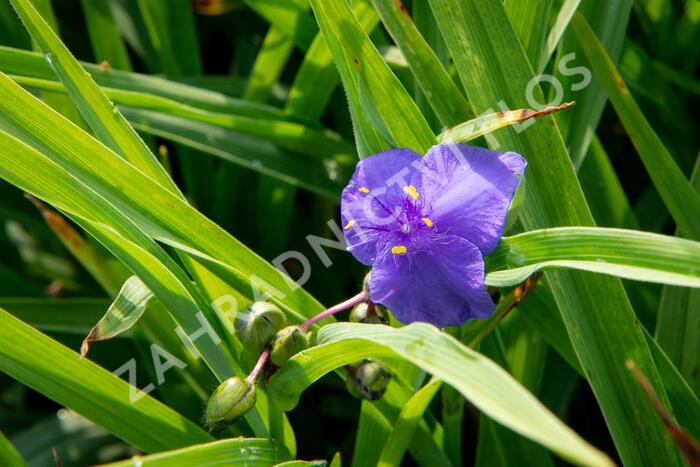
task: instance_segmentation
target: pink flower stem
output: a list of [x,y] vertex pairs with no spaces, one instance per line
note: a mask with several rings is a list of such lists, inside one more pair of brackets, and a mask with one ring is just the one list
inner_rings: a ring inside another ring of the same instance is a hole
[[252,384],[255,384],[258,378],[269,358],[270,354],[270,351],[267,347],[261,354],[254,368],[246,379]]
[[345,301],[335,305],[333,307],[329,308],[300,325],[300,330],[305,331],[320,320],[352,307],[362,302],[366,301],[368,297],[366,293],[363,291]]

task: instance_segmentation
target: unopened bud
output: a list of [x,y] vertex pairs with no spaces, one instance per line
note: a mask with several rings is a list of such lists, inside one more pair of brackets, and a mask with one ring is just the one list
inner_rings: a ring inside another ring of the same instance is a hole
[[236,422],[239,418],[251,410],[256,405],[256,392],[255,385],[246,380],[239,377],[231,377],[220,384],[210,397],[207,405],[205,417],[205,423],[210,431],[217,430],[221,430]]
[[368,359],[350,371],[350,377],[347,384],[348,390],[356,397],[372,401],[379,400],[384,394],[391,379],[391,376],[382,363],[377,361]]
[[304,331],[298,326],[288,326],[278,332],[274,339],[270,356],[272,362],[277,366],[281,366],[294,355],[310,347],[315,344],[315,334],[310,331]]
[[237,315],[234,322],[236,336],[247,350],[254,354],[260,353],[265,346],[273,339],[275,335],[286,323],[286,318],[283,312],[275,305],[267,302],[259,301],[249,306],[247,309]]
[[348,319],[352,322],[367,324],[381,324],[388,325],[390,321],[389,316],[385,308],[370,301],[371,302],[364,302],[357,305],[353,308]]

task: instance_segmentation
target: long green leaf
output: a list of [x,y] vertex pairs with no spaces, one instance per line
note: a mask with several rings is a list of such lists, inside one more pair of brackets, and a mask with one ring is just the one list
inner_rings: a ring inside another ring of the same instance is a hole
[[[312,124],[320,120],[329,100],[339,81],[338,71],[333,60],[333,56],[323,35],[318,33],[307,52],[291,87],[284,110],[285,114],[304,122]],[[369,34],[375,28],[379,21],[378,16],[367,0],[353,1],[353,13],[364,30]]]
[[[564,0],[560,8],[553,25],[547,36],[544,48],[541,53],[536,70],[539,73],[543,73],[546,66],[551,56],[554,52],[560,41],[573,15],[580,4],[581,0]],[[530,62],[534,65],[533,61]]]
[[442,382],[437,379],[433,379],[408,400],[401,410],[401,412],[382,451],[378,464],[380,466],[390,466],[399,465],[412,439],[416,426],[421,419],[432,399],[440,388]]
[[6,298],[0,299],[0,307],[21,320],[45,333],[54,332],[83,335],[87,334],[95,322],[99,320],[110,303],[107,299],[80,299],[65,298],[61,299],[29,298]]
[[334,201],[339,199],[348,170],[332,159],[320,160],[284,150],[265,140],[209,124],[197,122],[156,112],[125,108],[123,113],[137,129],[193,148],[251,170],[273,177],[291,185],[300,187]]
[[[655,333],[657,341],[680,371],[697,394],[700,394],[700,348],[698,348],[700,331],[700,290],[675,287],[664,287],[662,290]],[[700,193],[700,157],[698,157],[695,168],[691,177],[691,182],[696,190]]]
[[506,266],[506,270],[489,272],[486,281],[489,285],[506,286],[521,282],[538,270],[547,269],[569,268],[601,273],[636,280],[694,287],[700,287],[700,243],[679,238],[632,230],[576,227],[565,227],[532,231],[503,239],[498,248],[488,259],[489,269],[499,269]]
[[430,325],[414,323],[399,330],[380,326],[341,323],[324,326],[319,332],[320,345],[297,355],[271,378],[269,387],[271,394],[281,407],[292,408],[303,389],[329,371],[345,364],[371,357],[384,357],[398,355],[413,362],[436,377],[455,387],[478,408],[491,417],[514,430],[545,445],[566,459],[586,465],[610,465],[610,459],[584,441],[555,417],[526,390],[496,364]]
[[164,186],[177,190],[173,182],[138,135],[114,106],[104,95],[51,29],[27,0],[17,0],[12,2],[18,14],[34,39],[45,53],[45,57],[65,86],[74,102],[89,125],[106,145],[135,165]]
[[376,9],[394,40],[400,48],[410,68],[423,92],[430,97],[429,102],[443,126],[451,126],[459,124],[471,116],[470,106],[445,69],[435,53],[423,38],[413,22],[402,2],[394,0],[373,0]]
[[[163,250],[112,206],[81,185],[77,180],[64,172],[57,165],[0,131],[0,140],[8,144],[3,154],[7,159],[0,162],[0,176],[7,178],[25,190],[59,207],[130,268],[134,274],[138,275],[168,309],[181,328],[189,335],[203,328],[202,317],[206,320],[218,336],[225,335],[211,309],[183,271]],[[235,373],[242,377],[245,373],[230,356],[230,350],[219,345],[219,341],[209,335],[194,341],[193,346],[220,381]],[[268,431],[258,410],[247,413],[247,418],[258,435],[266,436]],[[25,162],[26,166],[18,165],[6,171],[9,159]],[[66,198],[56,194],[66,191],[70,194]],[[44,178],[31,176],[36,173],[44,174]]]
[[[358,141],[361,155],[368,155],[365,141],[375,141],[371,144],[378,144],[376,131],[381,132],[391,145],[411,148],[419,152],[424,152],[435,143],[435,137],[413,100],[408,95],[396,76],[390,70],[344,0],[317,1],[311,0],[311,4],[320,27],[337,63],[344,86],[349,95],[351,109],[354,119],[355,131],[359,132]],[[376,128],[366,128],[371,122]],[[362,105],[361,102],[370,102],[370,105]]]
[[244,0],[247,5],[270,23],[286,33],[288,37],[292,38],[299,47],[305,51],[309,48],[317,30],[317,27],[310,15],[301,7],[299,2],[291,1],[280,2],[276,0]]
[[[607,98],[606,94],[600,82],[591,78],[590,71],[580,65],[584,64],[581,48],[568,27],[554,61],[554,75],[564,91],[565,99],[577,101],[577,106],[570,114],[563,114],[556,119],[567,147],[572,149],[570,155],[576,168],[580,167],[602,115]],[[617,0],[612,2],[605,0],[591,0],[580,3],[577,14],[585,14],[612,58],[617,61],[622,48],[633,2],[632,0]]]
[[[32,96],[19,88],[7,78],[0,74],[0,106],[3,110],[3,119],[11,121],[16,131],[20,131],[25,139],[37,147],[97,192],[106,197],[142,229],[158,240],[195,249],[220,261],[237,272],[246,284],[267,282],[266,290],[273,288],[286,295],[282,297],[278,294],[273,298],[289,309],[310,315],[320,310],[322,306],[300,287],[291,287],[289,278],[263,260],[181,199],[149,178],[113,153],[48,109]],[[26,161],[16,160],[12,163],[24,164]],[[252,297],[253,289],[244,291]]]
[[223,465],[253,467],[267,467],[290,458],[285,449],[272,440],[251,438],[236,438],[203,444],[199,444],[181,449],[145,456],[137,456],[129,460],[107,464],[103,467],[127,467],[136,465],[147,467],[196,465],[203,467]]
[[[644,335],[658,369],[662,381],[672,407],[680,425],[684,427],[696,438],[700,438],[700,401],[678,370],[650,334],[645,331]],[[559,314],[554,306],[551,293],[541,284],[535,293],[531,294],[519,309],[532,328],[538,331],[547,341],[566,361],[574,369],[583,376],[583,371],[570,342],[565,326]]]
[[[273,107],[249,102],[220,93],[170,80],[161,77],[110,69],[106,70],[98,65],[81,62],[82,67],[86,70],[97,84],[103,87],[158,96],[204,110],[208,111],[268,119],[282,119],[281,112]],[[9,74],[18,75],[45,80],[58,81],[52,69],[41,54],[27,51],[0,46],[0,70]]]
[[272,26],[268,31],[263,42],[248,80],[244,96],[248,100],[254,102],[264,102],[269,98],[273,85],[276,83],[286,64],[292,51],[294,44],[279,28]]
[[[573,345],[599,403],[623,462],[636,465],[677,464],[681,462],[677,449],[668,438],[654,411],[649,407],[646,397],[624,366],[625,359],[634,359],[648,377],[662,400],[666,399],[645,340],[639,328],[635,327],[635,317],[619,279],[572,271],[548,273],[547,277]],[[468,2],[444,0],[430,2],[468,96],[477,114],[490,108],[502,99],[510,109],[527,106],[524,91],[535,75],[499,0],[475,0]],[[545,117],[518,135],[509,128],[492,134],[492,147],[515,151],[526,156],[528,161],[526,176],[528,188],[520,218],[526,230],[559,226],[593,225],[593,220],[578,185],[570,159],[554,121]],[[534,97],[542,103],[542,91],[535,86]]]
[[[278,120],[267,120],[200,110],[167,98],[130,91],[102,88],[103,93],[115,103],[138,109],[159,111],[170,115],[184,117],[193,121],[207,123],[260,138],[265,138],[282,148],[303,153],[319,158],[327,158],[347,161],[352,153],[352,146],[342,140],[340,136],[328,130],[317,130],[297,123]],[[26,87],[41,89],[49,89],[60,92],[64,89],[60,84],[45,80],[13,76],[16,82]]]
[[126,71],[130,71],[132,68],[126,47],[120,35],[117,24],[113,17],[108,0],[81,0],[81,4],[85,17],[89,36],[96,62],[108,61],[110,67]]
[[0,461],[4,466],[9,467],[22,467],[26,466],[26,464],[21,456],[10,442],[1,431],[0,434]]
[[138,448],[148,452],[171,449],[212,440],[206,432],[185,418],[149,396],[145,395],[134,402],[130,402],[130,390],[127,383],[89,361],[81,361],[78,355],[13,317],[0,309],[0,370],[61,404],[71,408]]
[[607,93],[619,117],[665,204],[683,235],[689,238],[700,239],[700,194],[694,190],[644,116],[612,62],[593,32],[583,17],[577,13],[572,20],[572,29],[581,44],[590,64]]

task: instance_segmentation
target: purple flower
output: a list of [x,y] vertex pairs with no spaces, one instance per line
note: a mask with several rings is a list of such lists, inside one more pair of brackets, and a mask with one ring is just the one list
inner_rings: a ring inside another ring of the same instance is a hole
[[373,301],[387,306],[401,322],[426,321],[441,327],[462,324],[470,318],[484,318],[493,313],[495,307],[484,286],[484,257],[494,250],[502,236],[507,212],[527,162],[519,155],[512,152],[500,153],[460,144],[443,144],[432,147],[424,157],[407,149],[394,149],[377,154],[360,161],[352,178],[342,194],[341,215],[349,251],[363,264],[371,266],[370,295]]

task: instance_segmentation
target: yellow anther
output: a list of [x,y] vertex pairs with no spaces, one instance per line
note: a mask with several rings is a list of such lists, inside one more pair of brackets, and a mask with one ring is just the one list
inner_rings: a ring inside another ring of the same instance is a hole
[[355,220],[351,220],[345,225],[344,230],[348,230],[355,225]]
[[422,220],[428,227],[432,227],[433,226],[433,222],[428,218],[422,218]]
[[395,246],[391,248],[391,253],[395,255],[405,254],[407,252],[407,248],[404,246]]
[[415,186],[411,185],[410,186],[404,187],[403,190],[415,200],[419,198],[419,195]]
[[357,190],[363,193],[365,193],[365,194],[370,192],[368,188],[364,187],[361,187]]

